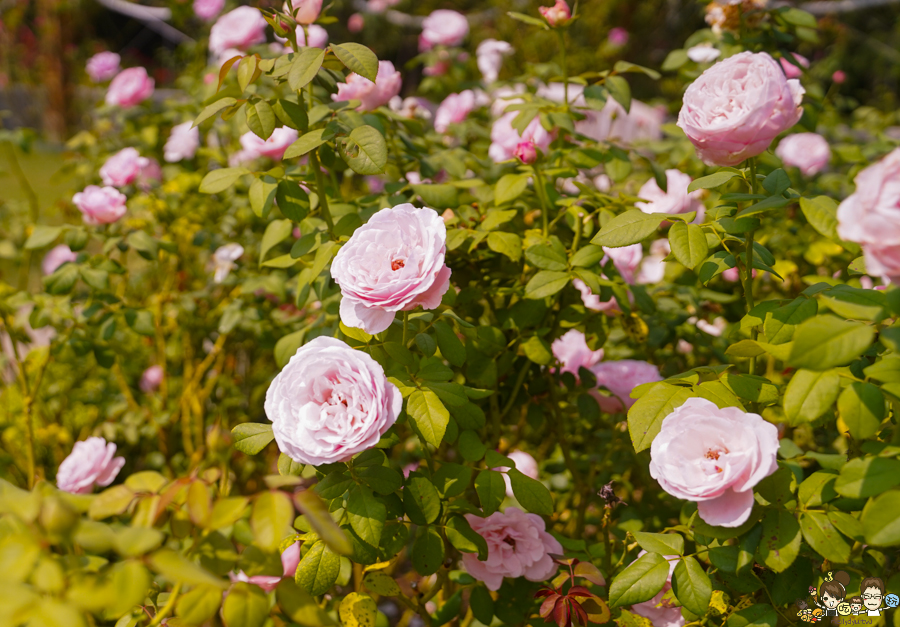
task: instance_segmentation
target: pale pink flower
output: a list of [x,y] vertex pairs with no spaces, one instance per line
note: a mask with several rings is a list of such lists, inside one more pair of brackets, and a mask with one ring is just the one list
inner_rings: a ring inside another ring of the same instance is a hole
[[615,47],[621,47],[626,45],[629,40],[629,34],[626,29],[619,27],[613,27],[608,34],[608,40],[611,45]]
[[451,123],[461,123],[479,104],[479,99],[476,98],[476,94],[471,90],[465,90],[457,94],[451,94],[444,99],[435,113],[434,120],[434,125],[436,132],[445,133]]
[[650,249],[650,254],[643,258],[638,272],[634,282],[642,285],[659,283],[665,277],[666,264],[665,259],[671,251],[669,243],[667,239],[659,239],[652,243]]
[[217,284],[222,283],[225,279],[236,266],[234,262],[242,256],[244,252],[244,248],[239,244],[232,242],[219,247],[214,253],[212,257],[212,264],[214,272],[213,282]]
[[432,12],[422,23],[423,30],[419,39],[419,52],[430,50],[436,46],[457,46],[463,42],[469,31],[469,25],[465,16],[455,11],[443,9],[439,9]]
[[[631,611],[650,620],[654,627],[683,627],[686,622],[679,607],[664,597],[671,589],[671,581],[680,556],[674,555],[663,556],[668,560],[669,572],[664,586],[652,599],[631,606]],[[638,555],[638,559],[647,553],[644,549]]]
[[398,4],[402,0],[368,0],[367,7],[368,12],[377,13],[382,13],[389,8]]
[[896,149],[880,161],[860,171],[855,177],[856,191],[841,203],[837,211],[838,235],[844,240],[860,244],[863,250],[868,274],[888,277],[893,281],[900,281],[900,149]]
[[112,187],[101,187],[90,185],[81,192],[76,193],[73,197],[72,201],[83,215],[83,221],[89,225],[109,224],[118,221],[126,212],[126,196]]
[[507,42],[493,39],[486,39],[479,44],[476,50],[477,64],[479,70],[482,74],[484,82],[489,85],[497,80],[501,68],[503,64],[503,59],[514,52],[512,45]]
[[125,463],[125,458],[115,456],[117,446],[113,443],[108,443],[102,437],[90,437],[83,441],[76,442],[69,456],[60,464],[56,478],[58,488],[63,491],[76,494],[85,494],[90,493],[95,485],[105,487],[112,483]]
[[473,530],[484,538],[488,547],[488,559],[480,562],[476,553],[464,553],[462,557],[463,565],[471,576],[485,583],[488,589],[495,591],[502,585],[504,577],[517,578],[521,577],[534,582],[545,581],[557,572],[558,566],[549,555],[563,553],[562,545],[546,531],[545,522],[540,516],[523,512],[515,507],[508,507],[503,513],[497,512],[485,518],[467,513],[466,518]]
[[676,345],[676,352],[683,355],[687,355],[692,353],[694,349],[692,344],[683,339],[679,339]]
[[[523,451],[515,450],[506,455],[515,463],[516,469],[528,477],[537,480],[539,476],[539,467],[537,461],[529,454]],[[498,467],[493,469],[494,470],[503,472],[503,476],[506,486],[506,493],[508,497],[514,498],[511,481],[505,471],[507,469]]]
[[675,214],[697,212],[696,222],[702,222],[705,211],[703,205],[700,201],[702,190],[696,190],[690,193],[686,190],[692,181],[690,176],[676,169],[668,169],[666,173],[667,191],[663,192],[657,183],[655,178],[650,178],[640,189],[638,193],[639,197],[647,200],[649,202],[636,202],[635,206],[646,214],[656,213]]
[[569,372],[577,377],[580,367],[589,369],[601,361],[604,354],[603,349],[591,350],[587,345],[584,333],[576,329],[572,329],[552,342],[551,347],[553,355],[562,365],[560,372]]
[[766,53],[742,52],[713,65],[687,88],[677,122],[696,148],[700,158],[709,165],[734,166],[765,151],[775,137],[798,122],[803,112],[801,105],[804,90],[796,79],[786,79],[779,64]]
[[284,153],[290,145],[298,139],[298,131],[289,127],[280,127],[275,129],[270,137],[265,141],[250,131],[241,136],[240,141],[242,150],[249,159],[263,156],[277,161],[283,158]]
[[551,26],[556,26],[564,23],[571,18],[571,13],[568,4],[563,0],[556,0],[556,3],[550,7],[539,7],[539,11]]
[[697,63],[710,63],[716,60],[721,55],[721,51],[717,48],[713,47],[711,43],[706,42],[693,46],[687,50],[687,55],[689,59]]
[[602,311],[609,315],[622,311],[615,299],[611,297],[608,301],[600,301],[599,295],[593,294],[589,287],[580,279],[575,278],[572,283],[574,287],[579,290],[583,304],[586,308],[597,311]]
[[635,284],[635,273],[640,266],[643,258],[643,249],[640,243],[627,246],[614,248],[610,247],[602,247],[606,254],[600,264],[605,264],[607,259],[611,259],[614,265],[619,272],[622,278],[627,284]]
[[141,156],[135,148],[129,147],[121,150],[108,158],[101,168],[99,173],[104,185],[120,187],[127,185],[135,181],[143,168],[149,164],[149,160]]
[[157,365],[154,365],[147,368],[142,374],[139,384],[139,389],[145,393],[149,393],[158,389],[163,379],[163,370],[161,366]]
[[832,80],[837,84],[841,84],[845,82],[847,77],[846,73],[841,70],[836,70],[832,75]]
[[498,163],[515,158],[516,149],[522,141],[532,141],[541,151],[546,152],[554,136],[541,126],[539,117],[535,117],[529,124],[521,135],[512,126],[512,122],[518,114],[517,110],[504,114],[494,122],[491,132],[491,143],[488,153],[491,159]]
[[524,164],[533,164],[537,159],[537,150],[533,140],[521,141],[516,147],[515,156],[518,160]]
[[280,451],[299,463],[317,465],[347,461],[354,455],[375,446],[383,435],[395,422],[402,408],[402,396],[398,388],[388,381],[381,366],[365,352],[355,350],[339,340],[325,336],[319,336],[298,349],[285,367],[275,378],[267,391],[264,407],[267,416],[273,424],[274,435]]
[[720,337],[727,327],[727,321],[722,317],[717,317],[711,323],[703,319],[699,319],[695,322],[698,329],[706,333],[715,337]]
[[433,118],[433,104],[422,98],[412,97],[402,98],[395,96],[390,99],[388,105],[390,109],[405,118],[411,119],[418,118],[427,120]]
[[295,18],[299,24],[311,24],[316,21],[321,11],[323,0],[290,0],[293,10],[296,11]]
[[815,133],[799,133],[790,135],[782,139],[775,151],[776,155],[782,160],[785,165],[798,167],[805,176],[813,176],[824,169],[828,165],[831,155],[830,146],[825,138]]
[[740,270],[736,267],[732,267],[734,268],[729,268],[723,271],[721,275],[724,280],[728,282],[736,282],[740,280]]
[[218,57],[227,50],[232,48],[244,51],[252,46],[266,41],[266,29],[268,24],[258,9],[250,6],[239,6],[239,7],[221,16],[211,28],[209,40],[209,50]]
[[733,407],[720,408],[710,401],[702,398],[690,398],[664,418],[659,432],[651,446],[650,474],[666,492],[677,498],[698,502],[698,515],[710,525],[736,527],[747,521],[754,503],[753,487],[777,469],[776,457],[779,446],[778,429],[758,415]]
[[356,33],[360,32],[364,29],[365,23],[365,17],[360,13],[354,13],[348,18],[347,25],[348,30],[352,33]]
[[149,77],[145,68],[141,67],[134,67],[123,70],[115,76],[109,86],[105,99],[107,105],[129,108],[135,106],[153,94],[155,82]]
[[172,163],[187,159],[193,158],[200,144],[199,129],[195,127],[191,121],[187,121],[172,128],[169,136],[164,147],[164,158],[166,162]]
[[391,99],[399,94],[402,84],[402,79],[399,71],[395,70],[394,65],[389,61],[379,61],[379,67],[375,83],[353,72],[346,77],[345,83],[338,83],[338,92],[331,97],[335,101],[361,100],[357,111],[370,111],[389,103]]
[[657,366],[644,361],[634,360],[618,360],[598,363],[590,369],[596,377],[598,386],[604,387],[611,392],[613,396],[595,394],[602,411],[609,413],[615,413],[631,407],[637,401],[629,396],[631,392],[637,386],[645,383],[661,381],[662,379]]
[[301,558],[300,551],[303,542],[295,542],[283,551],[281,555],[281,559],[283,570],[283,576],[262,575],[248,576],[242,571],[235,573],[229,573],[229,577],[232,582],[243,582],[252,584],[261,588],[266,592],[272,592],[284,578],[288,578],[293,579]]
[[159,162],[153,158],[148,158],[145,163],[141,168],[137,178],[135,181],[137,187],[143,191],[149,190],[152,185],[162,180],[162,171]]
[[223,9],[225,4],[225,0],[194,0],[193,5],[194,14],[200,19],[205,21],[209,21],[216,17]]
[[[327,46],[329,39],[328,33],[325,28],[317,24],[311,24],[306,27],[309,34],[309,45],[306,41],[306,34],[303,29],[303,25],[298,25],[295,31],[296,40],[299,47],[304,47],[308,46],[323,49]],[[288,39],[276,35],[275,39],[282,44],[281,48],[285,54],[292,52],[291,48],[287,45]]]
[[105,51],[94,55],[86,62],[86,71],[92,82],[97,83],[103,82],[112,78],[119,72],[121,59],[119,55],[113,52]]
[[380,333],[389,327],[398,311],[409,311],[418,308],[433,309],[439,306],[442,297],[449,287],[450,269],[445,265],[446,241],[446,226],[435,210],[427,208],[418,209],[408,203],[376,212],[366,224],[356,229],[348,242],[339,251],[332,262],[331,275],[341,289],[340,318],[345,325],[362,329],[371,334]]
[[66,244],[59,244],[48,252],[42,260],[42,271],[45,276],[53,273],[63,264],[69,262],[74,262],[77,258],[77,254],[70,249]]
[[[799,79],[803,73],[800,67],[797,66],[785,57],[781,57],[779,61],[785,75],[789,79]],[[802,68],[809,68],[810,64],[809,59],[797,54],[792,55]]]

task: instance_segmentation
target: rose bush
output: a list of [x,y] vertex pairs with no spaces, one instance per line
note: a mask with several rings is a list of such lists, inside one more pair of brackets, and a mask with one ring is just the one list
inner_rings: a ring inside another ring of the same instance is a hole
[[[837,568],[898,585],[898,356],[898,117],[876,98],[861,107],[839,90],[834,59],[816,34],[833,24],[792,7],[746,1],[708,3],[704,27],[649,68],[626,61],[639,36],[634,24],[606,24],[607,6],[491,7],[465,14],[416,6],[421,21],[392,0],[345,7],[306,0],[245,6],[219,2],[172,3],[173,19],[192,34],[171,56],[181,65],[177,77],[125,61],[100,56],[86,68],[98,109],[65,146],[69,193],[45,203],[11,149],[9,169],[25,200],[5,200],[0,238],[0,475],[0,615],[13,625],[263,627],[540,625],[780,627],[796,622],[790,605]],[[409,45],[388,61],[360,42],[391,52],[399,30]],[[582,68],[579,47],[613,61]],[[1,135],[27,149],[27,132]],[[523,40],[502,41],[516,22]]]

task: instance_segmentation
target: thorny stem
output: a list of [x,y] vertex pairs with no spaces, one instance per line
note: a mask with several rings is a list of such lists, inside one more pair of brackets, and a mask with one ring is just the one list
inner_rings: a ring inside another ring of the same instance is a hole
[[[752,276],[753,270],[754,231],[750,230],[746,235],[746,260],[743,277],[745,298],[748,312],[753,309],[754,305]],[[756,194],[758,182],[756,173],[757,167],[756,159],[752,157],[749,161],[750,175],[750,190],[752,194]],[[751,375],[755,374],[756,368],[756,357],[751,357],[749,360],[748,370]],[[754,326],[751,330],[751,339],[755,341],[758,336],[758,329]]]
[[561,63],[563,75],[564,93],[564,102],[566,110],[569,110],[568,87],[569,79],[568,75],[565,40],[565,33],[564,29],[557,29],[557,33],[559,41],[559,45],[561,53]]
[[546,189],[543,176],[539,168],[537,167],[532,167],[535,177],[534,182],[542,208],[542,234],[544,238],[548,237],[549,229],[549,200],[546,195]]
[[329,208],[325,188],[324,177],[322,173],[321,168],[317,154],[317,150],[313,150],[309,154],[310,165],[313,169],[316,177],[316,185],[319,198],[319,207],[322,215],[328,226],[330,235],[334,238],[334,223]]
[[408,324],[409,316],[409,311],[403,311],[403,321],[402,340],[403,347],[407,347]]
[[503,407],[499,414],[499,419],[502,420],[512,407],[518,394],[519,390],[523,384],[529,370],[532,362],[526,359],[524,364],[518,375],[506,404]]

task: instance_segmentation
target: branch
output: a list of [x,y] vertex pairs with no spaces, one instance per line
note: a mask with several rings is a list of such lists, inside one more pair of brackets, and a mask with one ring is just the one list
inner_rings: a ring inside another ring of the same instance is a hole
[[838,13],[846,13],[884,6],[896,3],[900,0],[819,0],[799,5],[799,8],[815,15],[824,15]]
[[164,7],[149,7],[132,3],[126,0],[98,0],[96,1],[110,10],[132,18],[141,22],[148,28],[175,43],[194,42],[192,38],[165,22],[171,18],[171,11]]

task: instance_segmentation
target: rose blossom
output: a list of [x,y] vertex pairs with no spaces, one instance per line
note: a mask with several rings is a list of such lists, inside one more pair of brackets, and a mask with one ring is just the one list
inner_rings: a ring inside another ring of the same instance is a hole
[[63,264],[69,262],[74,262],[77,258],[77,254],[70,249],[66,244],[60,244],[49,251],[42,260],[42,271],[45,276],[53,273]]
[[98,83],[103,82],[112,78],[119,72],[121,59],[119,55],[113,52],[105,51],[94,55],[86,62],[86,71],[93,83]]
[[348,30],[352,33],[356,33],[360,32],[364,29],[365,25],[365,17],[360,13],[354,13],[349,16],[347,23]]
[[537,152],[535,144],[533,140],[521,141],[516,147],[515,156],[518,160],[524,164],[533,164],[537,159]]
[[782,160],[785,165],[798,167],[805,176],[813,176],[825,168],[830,160],[831,154],[829,144],[825,138],[815,133],[798,133],[783,138],[774,152]]
[[450,269],[444,264],[446,249],[446,227],[440,216],[430,208],[417,209],[408,202],[376,212],[366,224],[358,228],[336,255],[331,267],[331,275],[341,288],[340,319],[346,326],[364,329],[369,334],[381,333],[389,327],[398,311],[409,311],[421,306],[425,309],[433,309],[439,306],[443,295],[449,287]]
[[508,42],[491,39],[486,39],[479,44],[476,50],[477,64],[479,70],[482,74],[484,82],[488,85],[496,81],[503,63],[503,58],[508,55],[513,53],[513,47]]
[[285,367],[275,378],[267,391],[264,406],[267,417],[272,421],[275,439],[280,450],[297,462],[317,466],[322,464],[348,461],[355,454],[374,447],[382,436],[394,423],[402,408],[402,396],[398,388],[388,381],[381,366],[367,354],[353,349],[341,341],[325,336],[319,336],[298,349]]
[[721,54],[720,50],[712,46],[712,44],[707,42],[693,46],[687,50],[687,55],[689,59],[697,63],[710,63],[716,60]]
[[539,7],[539,11],[549,24],[554,27],[565,22],[571,18],[571,14],[570,9],[565,0],[556,0],[556,3],[551,7]]
[[281,561],[283,569],[283,576],[262,575],[248,576],[242,571],[236,573],[229,573],[229,577],[232,582],[244,582],[256,585],[262,589],[267,593],[273,591],[284,578],[294,578],[298,566],[301,558],[300,551],[303,542],[295,542],[285,549],[281,555]]
[[223,9],[225,4],[225,0],[194,0],[193,5],[194,14],[199,18],[205,21],[209,21],[218,15]]
[[[676,555],[666,555],[665,557],[668,561],[669,570],[665,585],[652,599],[631,606],[632,612],[649,619],[654,627],[683,627],[686,622],[678,606],[670,603],[668,599],[664,599],[665,595],[671,588],[671,580],[680,557]],[[638,559],[648,552],[643,550],[638,555]]]
[[[309,44],[307,44],[306,35],[302,25],[298,25],[295,31],[296,40],[299,47],[306,47],[306,46],[323,49],[327,46],[329,38],[328,33],[325,28],[317,24],[311,24],[306,27],[309,34]],[[279,49],[285,54],[293,52],[288,43],[287,38],[276,35],[275,39],[282,44]]]
[[445,98],[436,111],[434,118],[434,129],[440,133],[444,133],[448,128],[451,123],[461,123],[478,104],[475,92],[471,90],[465,90],[457,94],[451,94]]
[[642,259],[638,273],[635,278],[635,282],[640,285],[649,284],[654,284],[662,281],[665,275],[666,265],[665,259],[671,251],[669,243],[667,239],[654,240],[650,247],[650,254],[646,256]]
[[220,247],[214,252],[212,259],[212,264],[214,271],[214,275],[213,282],[217,284],[222,283],[225,279],[236,266],[234,262],[242,256],[244,252],[243,247],[239,244],[231,242]]
[[832,75],[832,80],[837,84],[841,84],[845,82],[847,77],[846,73],[841,70],[836,70]]
[[608,34],[608,40],[611,45],[617,47],[625,46],[629,40],[629,34],[626,29],[619,27],[613,27]]
[[109,224],[118,221],[126,212],[126,196],[112,187],[99,187],[91,184],[81,192],[76,193],[73,197],[72,201],[83,215],[83,221],[89,225]]
[[152,184],[157,183],[162,180],[162,170],[157,160],[153,158],[148,158],[145,163],[141,168],[135,183],[140,190],[145,191],[149,190]]
[[514,158],[518,146],[521,142],[532,141],[536,147],[546,152],[553,138],[552,134],[547,132],[541,125],[538,116],[532,120],[521,135],[512,126],[512,122],[518,114],[517,110],[504,114],[494,122],[491,132],[491,143],[488,153],[491,158],[496,162],[506,161]]
[[709,68],[686,89],[677,125],[682,128],[697,150],[699,157],[709,165],[734,166],[765,151],[775,137],[798,122],[803,112],[801,105],[804,90],[796,79],[787,79],[776,61],[766,53],[743,52],[717,63]]
[[164,158],[166,162],[172,163],[187,159],[193,158],[200,144],[199,129],[193,126],[193,122],[187,121],[172,128],[164,148]]
[[715,337],[720,337],[727,327],[727,321],[722,317],[717,317],[711,323],[703,319],[695,319],[695,323],[698,329],[706,333]]
[[370,111],[389,103],[391,99],[399,94],[402,84],[402,77],[390,61],[380,61],[375,83],[353,72],[346,77],[345,83],[337,83],[338,93],[331,96],[334,101],[360,100],[361,104],[356,110],[361,111]]
[[896,149],[880,161],[862,170],[855,176],[856,192],[845,199],[837,209],[838,234],[844,240],[860,244],[863,250],[867,271],[869,275],[890,277],[892,281],[900,281],[900,149]]
[[677,214],[696,211],[698,220],[702,222],[704,210],[703,206],[699,199],[703,190],[696,190],[690,193],[686,190],[692,181],[690,176],[676,169],[668,169],[666,173],[667,191],[663,192],[654,178],[649,179],[639,190],[638,196],[647,200],[649,202],[636,202],[635,206],[645,213],[654,213]]
[[120,187],[130,184],[138,177],[142,169],[149,164],[149,160],[141,156],[135,148],[129,147],[121,150],[107,159],[99,171],[100,176],[104,185]]
[[240,141],[242,148],[246,155],[252,159],[260,156],[264,156],[276,160],[282,159],[284,153],[291,144],[298,139],[298,131],[289,127],[280,127],[275,129],[267,140],[262,139],[250,131],[241,136]]
[[321,11],[323,0],[290,0],[294,12],[296,11],[295,19],[300,24],[311,24],[316,21]]
[[465,16],[453,10],[438,9],[432,12],[422,23],[423,30],[419,39],[419,52],[427,51],[439,45],[448,46],[459,46],[469,33],[469,25]]
[[529,581],[544,581],[557,572],[558,566],[549,555],[563,553],[562,545],[546,531],[545,522],[540,516],[523,512],[515,507],[508,507],[503,513],[497,512],[485,518],[470,514],[465,515],[472,529],[486,540],[488,548],[488,557],[486,561],[479,561],[477,554],[464,553],[462,557],[463,565],[471,576],[483,582],[489,590],[496,591],[501,587],[504,577],[516,578],[524,576]]
[[[537,480],[539,476],[539,469],[538,464],[532,456],[524,451],[514,450],[507,455],[515,464],[515,468],[523,474],[530,478]],[[508,497],[514,498],[511,481],[506,472],[502,472],[506,487],[506,493]],[[498,467],[493,469],[501,472],[507,469]]]
[[139,384],[139,389],[146,394],[157,390],[162,382],[164,372],[160,365],[154,365],[147,368],[142,374]]
[[[785,74],[788,79],[799,79],[803,73],[800,67],[792,62],[786,57],[781,57],[779,60],[781,66]],[[810,64],[809,59],[797,54],[792,55],[802,68],[809,68]]]
[[580,367],[589,369],[602,360],[604,353],[603,349],[591,350],[586,342],[584,333],[576,329],[571,329],[562,336],[553,341],[551,345],[552,354],[562,365],[560,372],[569,372],[577,377]]
[[601,265],[606,263],[607,259],[611,259],[614,265],[619,272],[622,278],[627,284],[635,284],[635,272],[639,269],[643,256],[643,249],[641,244],[633,244],[628,246],[614,248],[608,247],[602,247],[606,253],[606,257],[601,261]]
[[663,419],[660,431],[651,444],[650,474],[666,492],[677,498],[698,502],[699,517],[712,526],[737,527],[748,519],[754,502],[753,487],[777,469],[776,455],[779,445],[777,428],[758,415],[733,407],[720,408],[710,401],[702,398],[690,398]]
[[233,48],[240,50],[245,50],[252,46],[267,41],[265,32],[268,24],[258,9],[248,6],[241,6],[221,16],[211,28],[209,40],[209,49],[217,57],[227,50]]
[[620,360],[599,363],[591,368],[597,380],[597,385],[607,388],[614,396],[595,395],[601,408],[606,413],[616,413],[625,409],[629,409],[637,400],[630,397],[631,391],[637,386],[645,383],[661,381],[662,379],[657,366],[643,361],[633,360]]
[[102,437],[90,437],[83,441],[76,442],[69,456],[61,463],[57,472],[57,485],[60,490],[75,494],[83,494],[90,493],[94,485],[105,487],[112,483],[125,463],[125,458],[115,456],[117,446],[113,443],[108,443]]
[[153,79],[149,77],[145,68],[141,67],[132,67],[124,70],[117,74],[110,84],[105,99],[107,105],[129,108],[138,104],[152,95],[155,83]]
[[574,287],[579,290],[583,304],[586,308],[597,311],[602,311],[610,315],[621,310],[615,298],[611,298],[606,301],[600,301],[600,297],[594,294],[589,287],[580,279],[575,278],[572,283]]

